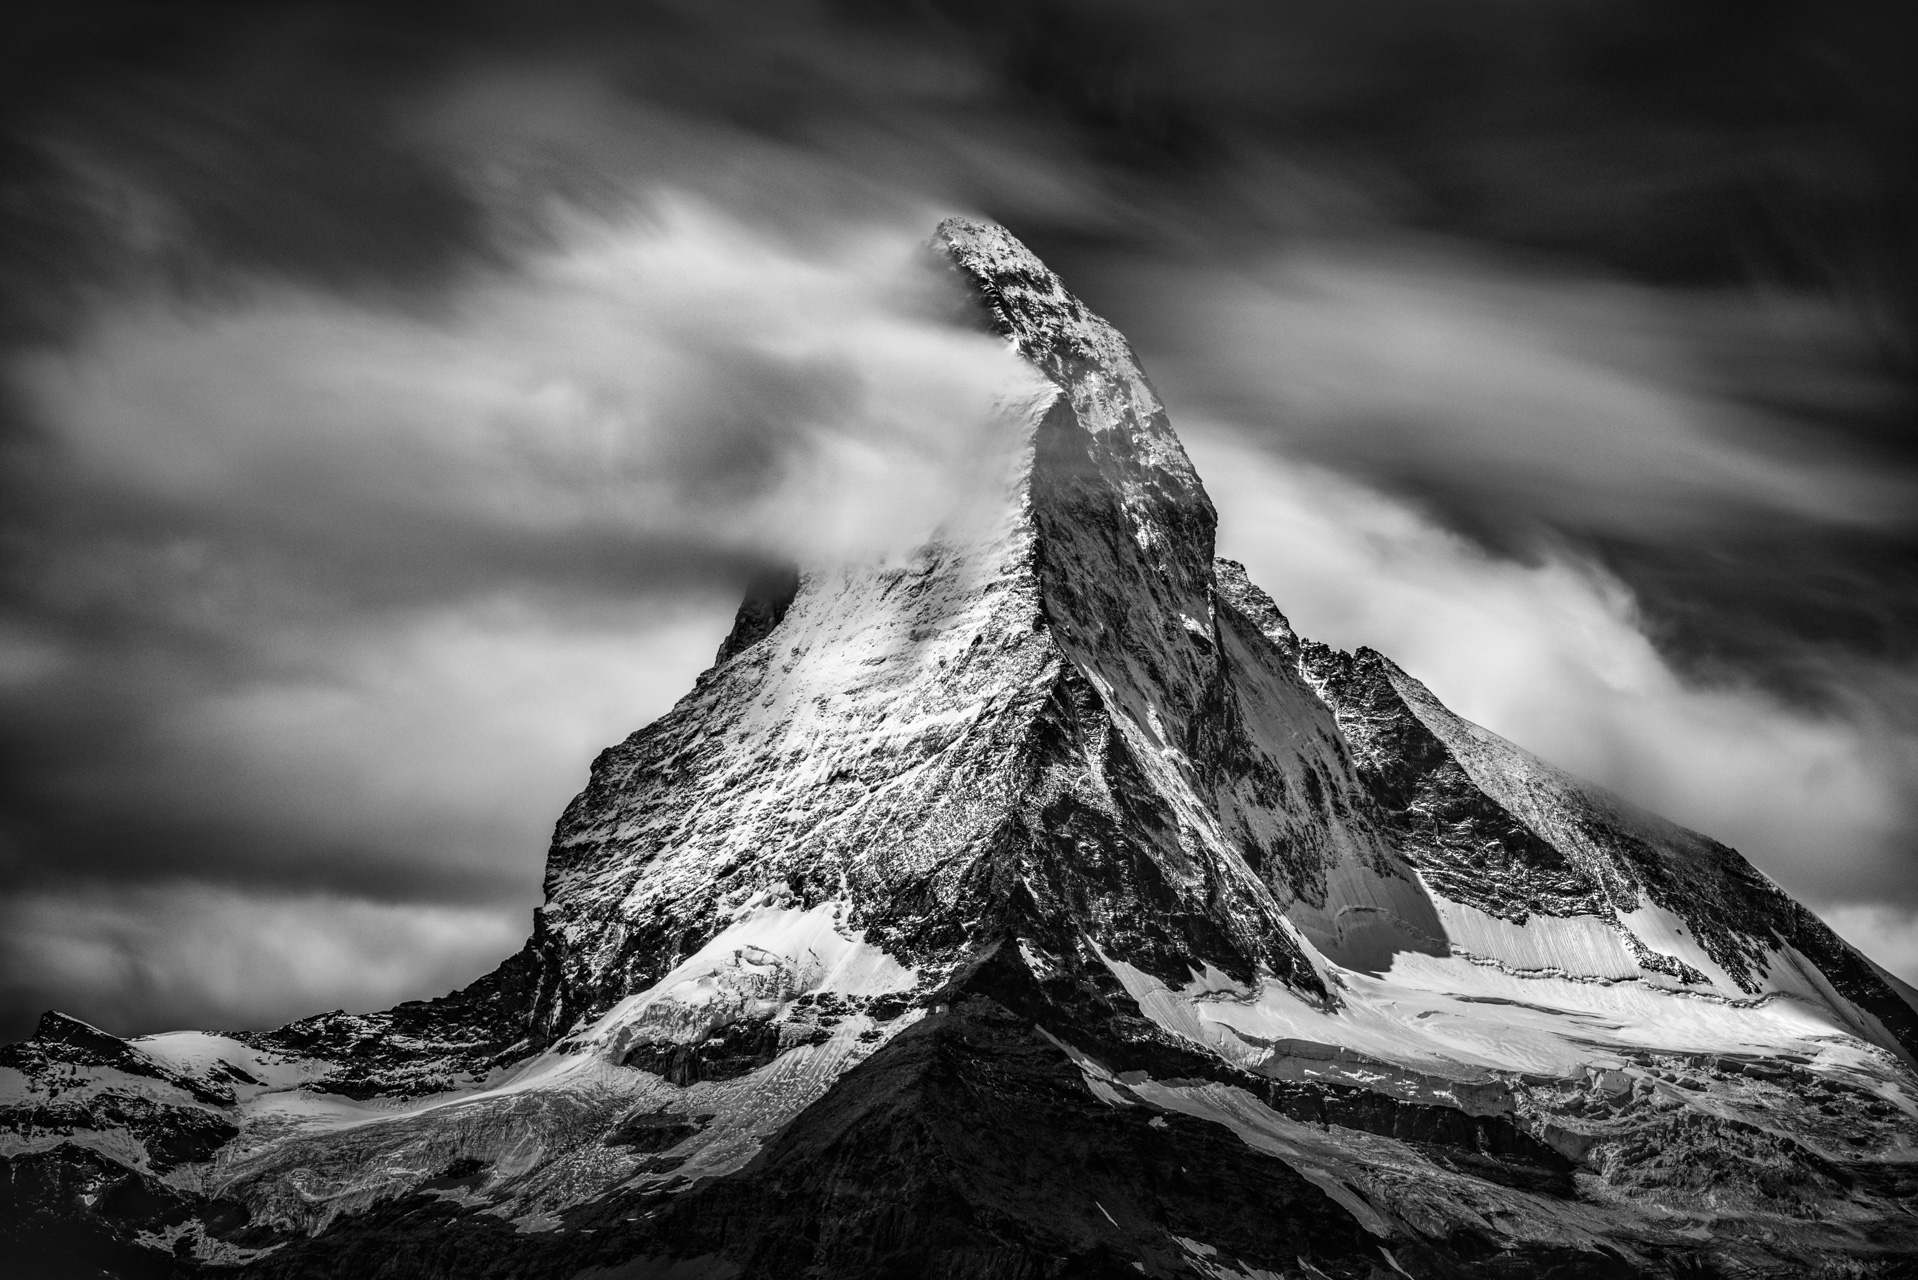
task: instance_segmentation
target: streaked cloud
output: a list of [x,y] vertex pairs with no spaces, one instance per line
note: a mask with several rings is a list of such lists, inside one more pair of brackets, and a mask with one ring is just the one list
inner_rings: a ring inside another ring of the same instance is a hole
[[[1160,377],[1184,402],[1205,407],[1259,438],[1406,492],[1521,544],[1542,528],[1587,535],[1672,538],[1723,524],[1781,517],[1847,526],[1906,528],[1918,520],[1918,475],[1834,450],[1817,435],[1817,421],[1895,408],[1899,389],[1846,359],[1865,343],[1834,308],[1803,296],[1756,297],[1641,285],[1403,239],[1340,247],[1309,247],[1226,271],[1155,264],[1120,286],[1136,297],[1141,341],[1159,350]],[[1740,385],[1727,365],[1762,368],[1763,382]]]
[[[1,993],[11,1004],[25,996],[53,1003],[120,1030],[193,1026],[238,1031],[333,1009],[361,1012],[386,1007],[424,990],[451,989],[520,947],[528,927],[527,912],[496,907],[377,903],[322,894],[246,892],[192,881],[21,894],[0,904]],[[224,1012],[226,1021],[209,1027],[204,1021],[209,1009]]]

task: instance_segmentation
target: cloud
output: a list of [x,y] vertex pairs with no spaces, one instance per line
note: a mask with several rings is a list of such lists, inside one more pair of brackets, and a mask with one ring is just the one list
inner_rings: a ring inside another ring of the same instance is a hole
[[372,1011],[425,991],[441,991],[467,980],[518,948],[528,928],[527,912],[489,907],[373,903],[319,894],[259,894],[188,882],[24,894],[0,903],[0,999],[10,1011],[50,1001],[122,1035],[205,1024],[205,1013],[218,1009],[226,1018],[211,1030],[261,1029],[324,1010]]
[[1824,909],[1821,914],[1829,925],[1881,967],[1913,985],[1918,985],[1918,912],[1884,903],[1841,903]]
[[971,460],[993,447],[994,403],[1026,377],[997,340],[943,323],[922,307],[939,282],[920,262],[924,218],[902,227],[859,226],[809,254],[757,234],[707,205],[658,195],[625,225],[575,220],[562,248],[535,255],[509,275],[483,276],[450,299],[445,314],[425,318],[363,308],[322,295],[273,287],[211,310],[156,303],[108,312],[80,343],[56,355],[20,356],[11,372],[57,456],[45,465],[77,471],[74,483],[127,494],[203,527],[238,521],[288,543],[381,543],[391,571],[423,556],[433,573],[468,543],[560,544],[558,559],[577,559],[578,544],[630,543],[662,562],[676,545],[716,556],[829,558],[924,535],[947,507]]
[[11,885],[196,877],[239,886],[313,889],[388,901],[533,902],[537,893],[540,857],[553,818],[583,780],[585,764],[597,750],[670,707],[708,660],[731,614],[734,598],[710,592],[552,606],[506,595],[385,614],[358,614],[321,629],[272,627],[256,617],[228,640],[249,647],[252,672],[227,670],[210,679],[136,649],[133,670],[116,671],[112,654],[70,653],[50,647],[4,689],[15,742],[38,747],[35,760],[17,760],[10,783],[6,876]]
[[1560,271],[1527,270],[1516,262],[1438,245],[1413,247],[1388,241],[1355,247],[1307,247],[1226,273],[1166,265],[1144,267],[1121,287],[1134,296],[1140,340],[1157,351],[1160,376],[1174,395],[1295,452],[1372,478],[1517,542],[1540,527],[1580,534],[1668,538],[1726,521],[1789,519],[1871,527],[1907,527],[1918,509],[1918,477],[1815,447],[1798,418],[1752,404],[1714,365],[1729,349],[1765,368],[1769,386],[1817,396],[1816,408],[1834,415],[1894,407],[1896,389],[1832,359],[1826,350],[1850,340],[1838,315],[1805,299],[1779,297],[1770,308],[1746,298],[1693,294]]

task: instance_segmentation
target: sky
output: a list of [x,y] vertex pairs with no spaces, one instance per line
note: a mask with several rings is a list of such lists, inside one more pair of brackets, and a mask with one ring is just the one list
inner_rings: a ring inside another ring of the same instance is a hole
[[1313,638],[1386,651],[1457,710],[1558,763],[1736,847],[1889,970],[1918,982],[1918,446],[1914,430],[1913,92],[1889,3],[1707,5],[1599,0],[786,3],[690,0],[672,4],[66,5],[17,25],[0,59],[0,1040],[54,1006],[124,1035],[184,1026],[242,1028],[444,993],[516,950],[529,928],[551,825],[598,751],[667,709],[711,660],[744,584],[771,563],[834,561],[909,544],[971,494],[996,438],[991,404],[1024,376],[1001,347],[962,325],[923,245],[946,214],[1002,220],[1132,339],[1220,509],[1220,542]]

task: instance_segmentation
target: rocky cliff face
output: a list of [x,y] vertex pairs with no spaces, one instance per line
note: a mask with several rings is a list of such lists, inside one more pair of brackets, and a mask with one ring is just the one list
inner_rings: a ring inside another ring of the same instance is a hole
[[263,1034],[181,1033],[124,1041],[53,1013],[33,1040],[3,1049],[5,1231],[45,1274],[348,1276],[1897,1276],[1918,1250],[1918,1012],[1866,961],[1727,848],[1624,805],[1453,715],[1388,659],[1304,642],[1237,564],[1213,559],[1213,508],[1125,342],[1002,229],[952,220],[936,241],[994,329],[1037,371],[1003,406],[1020,430],[999,503],[899,561],[773,578],[753,590],[713,667],[669,714],[603,754],[556,830],[534,937],[497,972],[454,995],[369,1016],[326,1015]]

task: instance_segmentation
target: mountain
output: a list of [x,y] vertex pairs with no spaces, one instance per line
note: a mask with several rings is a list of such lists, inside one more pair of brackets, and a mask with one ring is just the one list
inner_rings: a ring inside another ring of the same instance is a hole
[[29,1275],[550,1278],[636,1280],[816,1277],[1885,1277],[1918,1275],[1918,1011],[1884,975],[1730,849],[1630,806],[1453,714],[1388,658],[1304,641],[1237,563],[1214,559],[1214,509],[1127,343],[1002,228],[953,219],[935,240],[979,312],[1042,376],[1003,406],[1021,441],[994,503],[902,559],[766,579],[750,592],[714,664],[669,714],[602,754],[557,826],[532,939],[495,972],[451,996],[370,1015],[323,1014],[264,1034],[183,1032],[121,1040],[56,1012],[0,1056],[8,1248]]

